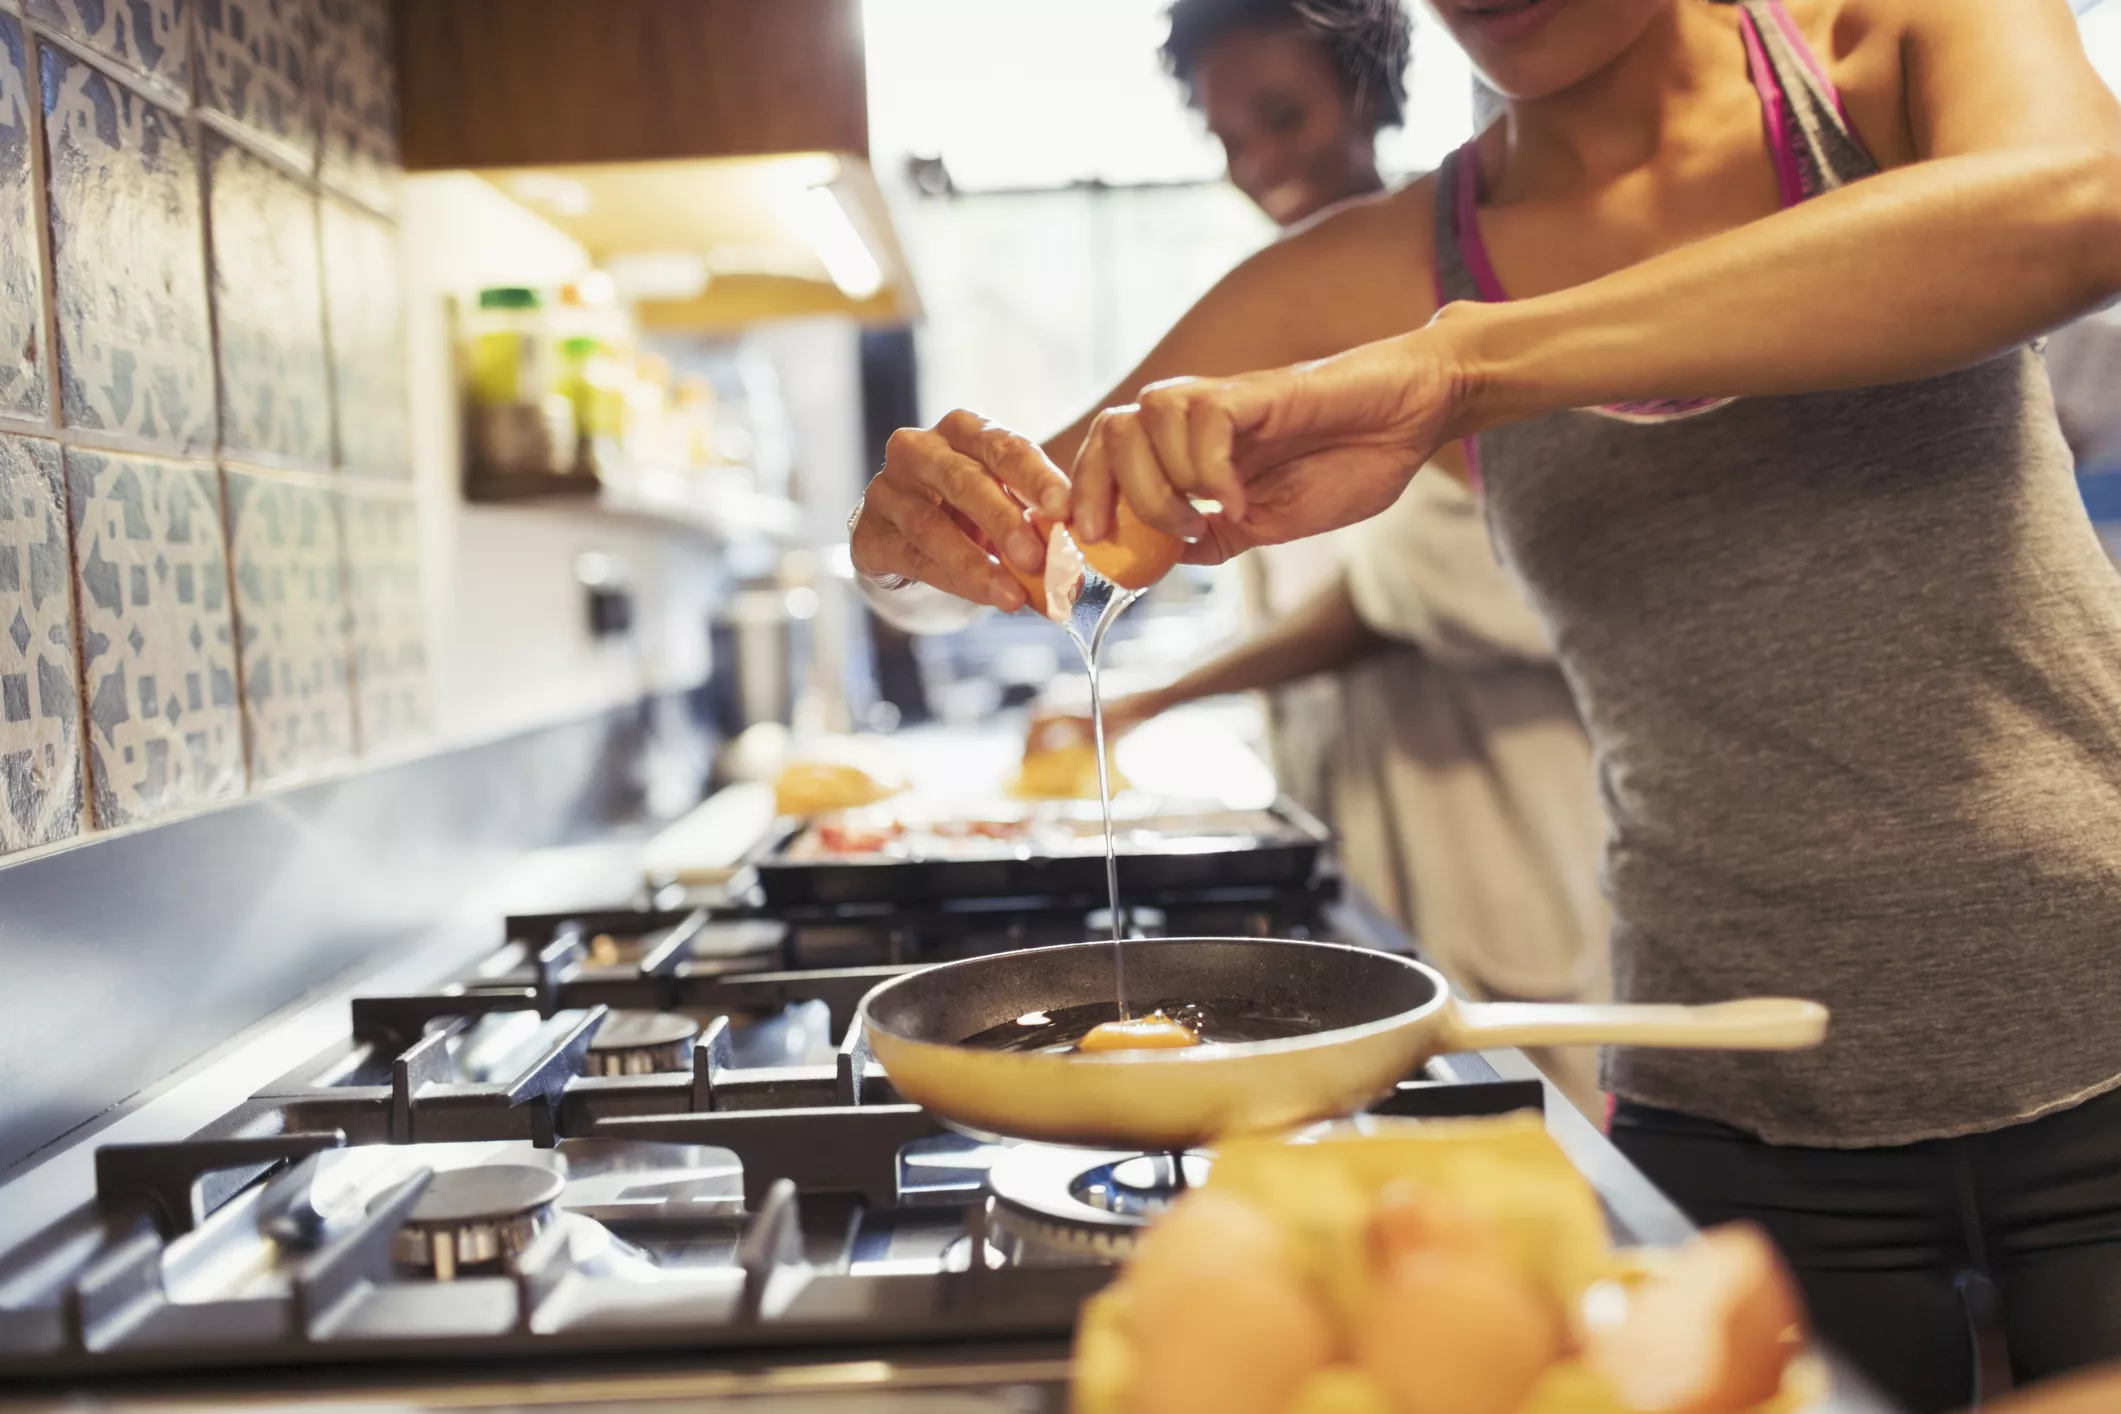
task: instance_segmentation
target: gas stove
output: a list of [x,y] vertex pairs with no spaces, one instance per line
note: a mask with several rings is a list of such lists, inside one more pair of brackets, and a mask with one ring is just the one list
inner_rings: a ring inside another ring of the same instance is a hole
[[[350,997],[343,1037],[181,1142],[101,1145],[89,1202],[0,1258],[0,1378],[55,1390],[188,1372],[261,1379],[320,1364],[364,1378],[618,1362],[630,1370],[680,1355],[691,1374],[777,1365],[824,1372],[855,1356],[903,1369],[1037,1358],[1051,1396],[1081,1302],[1108,1281],[1146,1219],[1206,1173],[1211,1156],[1110,1153],[984,1140],[954,1132],[896,1095],[853,1020],[860,998],[880,981],[931,961],[1060,934],[1079,939],[1093,921],[1050,901],[874,916],[772,917],[741,903],[510,917],[506,943],[434,990]],[[1210,916],[1238,930],[1405,946],[1327,887],[1292,896],[1177,900],[1131,919],[1136,928],[1191,932]],[[1480,1057],[1454,1057],[1402,1082],[1376,1112],[1420,1116],[1490,1114],[1543,1105],[1536,1078],[1505,1078]]]

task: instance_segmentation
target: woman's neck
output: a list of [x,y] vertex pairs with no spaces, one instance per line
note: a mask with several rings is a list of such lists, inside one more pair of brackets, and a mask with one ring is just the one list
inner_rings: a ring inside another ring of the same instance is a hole
[[1491,201],[1506,202],[1535,191],[1544,194],[1603,185],[1654,160],[1684,128],[1705,95],[1717,89],[1732,66],[1741,74],[1743,61],[1734,6],[1677,0],[1656,13],[1640,34],[1606,64],[1572,86],[1539,99],[1511,101],[1504,118],[1483,137],[1481,150]]

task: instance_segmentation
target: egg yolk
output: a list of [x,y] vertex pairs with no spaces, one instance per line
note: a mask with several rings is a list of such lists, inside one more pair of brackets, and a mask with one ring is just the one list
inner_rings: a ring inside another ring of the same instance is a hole
[[1150,1015],[1101,1023],[1083,1036],[1077,1046],[1078,1051],[1087,1053],[1122,1050],[1175,1049],[1200,1045],[1199,1037],[1182,1022],[1158,1013]]

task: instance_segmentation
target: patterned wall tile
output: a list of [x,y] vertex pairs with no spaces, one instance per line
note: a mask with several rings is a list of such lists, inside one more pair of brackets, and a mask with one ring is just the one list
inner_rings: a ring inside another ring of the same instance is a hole
[[189,65],[190,49],[189,0],[28,0],[27,11],[31,18],[80,39],[93,48],[169,88],[178,98],[190,99]]
[[184,121],[71,56],[47,46],[40,53],[49,165],[62,412],[69,425],[136,434],[188,453],[208,450],[214,439],[213,374],[195,157]]
[[389,0],[315,0],[317,15],[316,71],[323,97],[324,125],[321,173],[325,180],[383,210],[395,210],[395,185],[400,160],[397,103]]
[[312,29],[311,0],[198,0],[203,49],[200,58],[200,102],[227,116],[306,171],[313,171],[317,149],[317,130],[311,67]]
[[338,465],[365,475],[401,478],[411,475],[405,358],[396,231],[392,226],[336,199],[322,202],[323,249],[333,391],[338,412]]
[[0,436],[0,624],[0,853],[49,843],[79,834],[84,822],[80,758],[78,680],[71,610],[71,580],[58,448],[50,442]]
[[213,255],[213,284],[221,369],[221,439],[224,450],[235,454],[279,456],[322,469],[331,456],[328,374],[325,359],[315,196],[272,165],[218,135],[207,136]]
[[417,503],[409,496],[376,488],[372,494],[349,492],[342,498],[355,658],[355,686],[363,751],[383,750],[420,738],[432,728],[433,706],[421,581],[420,529]]
[[106,827],[146,820],[178,809],[241,793],[246,777],[217,477],[212,471],[145,458],[117,456],[68,448],[65,459],[74,534],[76,589],[80,604],[91,779],[96,822]]
[[48,386],[41,328],[42,282],[36,235],[30,156],[31,133],[24,33],[18,20],[0,14],[0,412],[41,418],[48,409]]
[[254,788],[341,765],[354,754],[353,700],[350,687],[347,613],[334,492],[230,468],[227,482],[240,643],[242,697]]

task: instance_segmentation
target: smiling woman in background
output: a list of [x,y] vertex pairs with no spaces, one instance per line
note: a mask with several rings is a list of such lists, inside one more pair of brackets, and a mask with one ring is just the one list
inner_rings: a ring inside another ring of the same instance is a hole
[[[2121,108],[2087,62],[2066,0],[1431,0],[1507,110],[1432,177],[1254,257],[1179,326],[1226,328],[1195,371],[1101,417],[1066,477],[1024,439],[965,415],[905,438],[871,491],[853,551],[865,573],[908,573],[1010,608],[1023,594],[961,523],[1016,559],[1017,498],[1069,516],[1083,540],[1108,532],[1117,494],[1208,562],[1376,516],[1432,458],[1482,484],[1489,525],[1550,629],[1596,743],[1606,812],[1616,988],[1629,1002],[1697,1002],[1755,993],[1814,995],[1835,1012],[1825,1048],[1783,1057],[1616,1051],[1620,1147],[1700,1221],[1756,1218],[1791,1257],[1819,1326],[1913,1411],[1950,1409],[1971,1395],[1983,1291],[1998,1292],[2013,1372],[2035,1377],[2121,1354],[2121,979],[2112,961],[2121,896],[2121,583],[2090,527],[2033,339],[2121,292]],[[943,496],[964,521],[912,511],[913,494]]]
[[[1183,703],[1237,691],[1266,691],[1276,775],[1285,791],[1333,821],[1348,876],[1415,931],[1426,954],[1474,997],[1552,1001],[1596,1000],[1606,995],[1605,910],[1595,874],[1603,831],[1584,732],[1536,616],[1494,557],[1475,497],[1458,482],[1424,480],[1385,518],[1342,537],[1269,548],[1241,562],[1257,634],[1164,688],[1110,703],[1107,726],[1119,732]],[[1282,227],[1295,229],[1352,200],[1381,196],[1375,136],[1402,119],[1411,24],[1396,0],[1176,0],[1163,56],[1225,151],[1231,181]],[[1191,317],[1099,405],[1121,404],[1150,380],[1211,365],[1234,331]],[[1582,1109],[1603,1116],[1594,1049],[1540,1051],[1534,1058]],[[866,580],[878,614],[901,627],[955,627],[963,606],[924,602],[919,591],[879,592]],[[1073,456],[1092,422],[1089,414],[1043,446],[1058,461]]]

